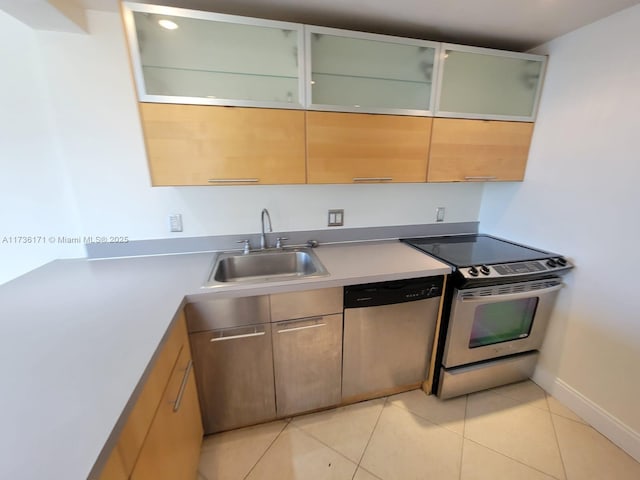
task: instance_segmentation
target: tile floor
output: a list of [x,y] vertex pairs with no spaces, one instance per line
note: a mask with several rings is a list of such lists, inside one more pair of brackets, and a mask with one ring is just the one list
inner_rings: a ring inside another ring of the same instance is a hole
[[287,480],[291,479],[404,480],[415,479],[454,480],[567,480],[640,479],[640,464],[617,447],[531,381],[528,381],[445,401],[417,390],[336,409],[210,436],[204,439],[199,468],[199,480]]

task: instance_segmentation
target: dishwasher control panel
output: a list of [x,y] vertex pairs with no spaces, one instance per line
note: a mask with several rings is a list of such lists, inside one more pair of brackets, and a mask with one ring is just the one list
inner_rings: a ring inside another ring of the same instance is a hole
[[436,276],[434,277],[427,277],[394,281],[373,283],[349,286],[344,287],[344,308],[357,308],[387,305],[421,300],[431,298],[438,297],[442,295],[444,276]]

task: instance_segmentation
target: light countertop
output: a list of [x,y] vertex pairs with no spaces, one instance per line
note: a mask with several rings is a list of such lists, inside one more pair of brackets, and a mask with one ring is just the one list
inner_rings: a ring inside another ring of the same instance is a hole
[[0,287],[2,325],[0,373],[3,385],[0,401],[0,478],[25,479],[58,478],[71,480],[87,478],[128,405],[134,401],[132,395],[177,313],[187,301],[226,296],[245,296],[446,274],[451,271],[448,266],[397,241],[320,246],[315,251],[329,272],[328,276],[258,284],[234,284],[202,289],[214,256],[212,252],[88,261],[84,259],[54,261]]

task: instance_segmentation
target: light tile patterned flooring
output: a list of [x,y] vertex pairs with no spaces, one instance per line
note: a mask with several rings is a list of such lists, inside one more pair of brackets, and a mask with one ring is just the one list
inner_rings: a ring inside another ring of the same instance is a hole
[[205,437],[199,468],[199,480],[325,480],[402,480],[417,479],[450,480],[569,480],[640,480],[640,464],[617,447],[530,380],[445,401],[417,390],[336,409]]

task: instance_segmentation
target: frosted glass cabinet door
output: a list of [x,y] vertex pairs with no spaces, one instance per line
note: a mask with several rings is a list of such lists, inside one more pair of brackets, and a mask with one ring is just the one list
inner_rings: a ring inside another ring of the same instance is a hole
[[525,121],[534,121],[546,60],[544,56],[517,53],[447,44],[443,44],[441,53],[442,59],[440,90],[436,115],[440,116]]
[[435,60],[439,44],[432,42],[326,28],[305,26],[307,57],[307,96],[310,109],[355,112],[427,115],[433,110],[432,80],[435,76]]
[[303,107],[302,66],[302,25],[157,6],[125,3],[124,15],[140,100],[154,102],[299,108]]

